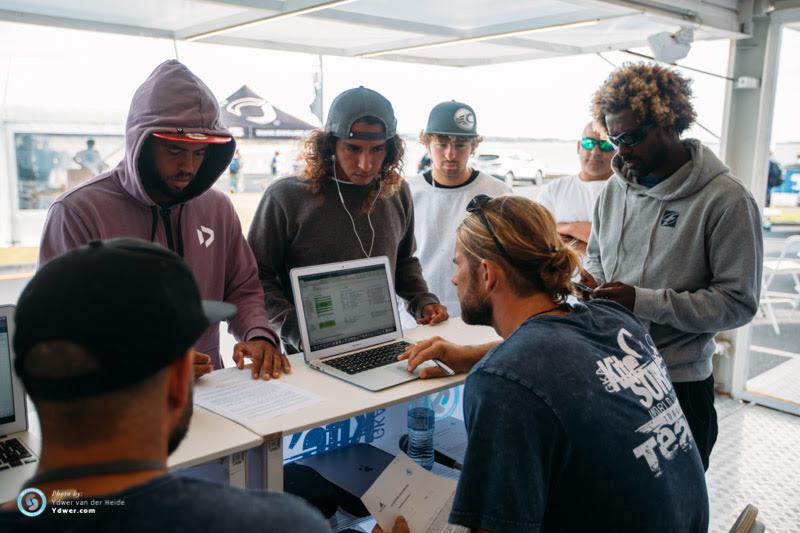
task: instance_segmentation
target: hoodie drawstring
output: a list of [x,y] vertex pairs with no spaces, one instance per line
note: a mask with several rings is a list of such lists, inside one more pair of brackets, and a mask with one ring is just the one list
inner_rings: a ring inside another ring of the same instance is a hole
[[151,206],[152,221],[151,228],[150,242],[154,242],[157,229],[158,221],[158,207],[154,205],[155,206]]
[[611,276],[607,277],[605,281],[612,281],[616,280],[616,275],[619,264],[620,250],[622,241],[627,210],[627,205],[629,189],[629,185],[625,182],[625,195],[623,204],[622,219],[620,225],[619,235],[618,236],[616,246],[615,255],[613,259],[614,265]]
[[655,218],[651,227],[650,234],[648,238],[644,256],[642,261],[642,265],[638,282],[638,286],[643,286],[643,277],[646,270],[650,252],[655,233],[659,225],[664,213],[666,204],[665,200],[660,200],[659,210],[656,218]]
[[182,233],[182,214],[185,204],[181,204],[179,209],[177,223],[177,252],[180,257],[184,257],[184,243]]
[[152,225],[150,238],[150,242],[154,242],[157,230],[159,213],[160,213],[165,229],[167,241],[167,245],[170,250],[176,252],[180,257],[184,257],[184,243],[182,235],[182,214],[185,204],[181,204],[178,212],[177,229],[177,247],[175,245],[170,216],[171,212],[170,208],[160,208],[157,206],[151,206],[152,221]]

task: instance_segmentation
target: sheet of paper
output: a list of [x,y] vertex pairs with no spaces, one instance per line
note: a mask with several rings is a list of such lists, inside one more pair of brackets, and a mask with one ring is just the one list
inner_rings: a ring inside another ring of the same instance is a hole
[[280,380],[259,380],[252,379],[250,371],[236,368],[230,368],[212,372],[204,376],[194,386],[194,403],[243,425],[249,428],[276,416],[288,413],[320,402],[322,397],[288,384]]
[[362,497],[363,503],[384,531],[391,531],[395,519],[402,515],[408,523],[411,533],[439,533],[446,524],[446,518],[449,513],[456,487],[457,481],[440,477],[422,468],[403,453],[399,453]]

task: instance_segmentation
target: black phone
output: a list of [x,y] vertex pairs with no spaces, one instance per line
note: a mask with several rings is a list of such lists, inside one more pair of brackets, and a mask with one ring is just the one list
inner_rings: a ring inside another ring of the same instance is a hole
[[578,282],[573,282],[573,286],[581,293],[581,297],[586,300],[590,300],[594,298],[593,289],[582,283]]

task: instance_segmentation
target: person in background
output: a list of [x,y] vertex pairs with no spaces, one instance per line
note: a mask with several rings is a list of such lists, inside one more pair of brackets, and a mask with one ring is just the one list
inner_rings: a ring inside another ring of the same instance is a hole
[[[243,369],[246,357],[252,359],[252,377],[272,378],[291,369],[288,360],[278,349],[279,340],[268,324],[254,257],[243,236],[239,219],[229,198],[211,187],[229,166],[236,147],[235,141],[221,123],[217,99],[204,83],[179,61],[171,60],[160,64],[135,92],[127,119],[125,156],[116,168],[61,195],[50,207],[45,223],[39,253],[39,267],[67,251],[94,240],[128,236],[154,242],[174,251],[185,260],[194,273],[203,297],[231,302],[239,308],[239,313],[229,321],[229,329],[239,342],[234,346],[233,359]],[[219,328],[215,326],[208,329],[195,344],[195,377],[223,367],[219,351]]]
[[160,246],[135,239],[116,239],[104,242],[99,240],[65,253],[40,269],[22,292],[16,311],[15,358],[14,366],[37,410],[42,432],[42,451],[36,474],[25,484],[45,493],[47,511],[35,518],[22,515],[14,502],[0,512],[0,531],[113,531],[117,533],[148,531],[290,531],[329,532],[327,522],[306,503],[285,494],[246,491],[167,472],[167,459],[186,435],[192,415],[193,344],[207,328],[237,312],[232,304],[202,301],[192,272],[176,254]]
[[291,268],[387,255],[394,276],[396,293],[408,302],[408,310],[419,323],[432,324],[448,319],[447,310],[428,289],[415,253],[414,228],[414,209],[408,184],[401,177],[403,141],[396,133],[396,121],[390,101],[378,93],[362,86],[342,92],[332,102],[324,129],[314,130],[305,142],[305,167],[300,175],[276,181],[264,192],[249,230],[248,240],[255,254],[265,297],[264,303],[272,325],[279,333],[288,351],[301,351],[301,342],[289,276]]
[[718,432],[712,363],[716,333],[747,324],[758,310],[762,272],[763,248],[760,211],[750,191],[731,174],[729,168],[698,140],[680,138],[695,120],[690,81],[672,69],[655,64],[628,64],[613,72],[593,96],[594,124],[603,125],[618,151],[611,163],[615,173],[597,200],[585,269],[590,273],[585,282],[595,287],[594,297],[610,299],[626,307],[644,323],[668,367],[678,399],[687,418],[706,469]]
[[234,154],[228,168],[230,177],[230,193],[232,194],[243,190],[242,170],[243,164],[239,150],[237,149]]
[[271,174],[274,179],[278,176],[279,157],[280,153],[279,151],[275,151],[273,156],[271,160]]
[[591,121],[584,128],[581,139],[577,144],[577,150],[580,166],[579,173],[552,181],[545,185],[537,200],[552,213],[556,221],[559,234],[581,254],[585,253],[591,230],[591,224],[596,200],[612,173],[611,162],[615,148],[607,139],[606,135],[596,131]]
[[108,168],[98,150],[95,149],[95,143],[94,139],[88,139],[86,142],[86,149],[78,152],[72,160],[81,167],[80,168],[89,171],[93,175],[99,174]]
[[452,255],[455,248],[455,231],[462,219],[467,203],[478,194],[497,196],[512,194],[511,189],[502,182],[468,166],[469,159],[482,140],[477,131],[477,120],[474,111],[469,105],[455,101],[447,101],[434,106],[430,113],[426,127],[420,134],[419,138],[432,162],[432,168],[408,180],[415,210],[415,236],[418,248],[417,255],[430,288],[450,311],[450,316],[458,316],[458,301],[455,288],[450,281],[452,273]]
[[[411,370],[434,356],[458,372],[470,371],[465,383],[464,418],[467,431],[467,448],[449,521],[479,532],[665,532],[706,533],[709,519],[708,497],[701,459],[663,360],[644,326],[625,307],[604,298],[571,305],[565,303],[580,262],[579,255],[560,239],[553,216],[537,202],[518,196],[491,198],[481,194],[467,207],[468,215],[457,230],[453,282],[457,286],[462,318],[466,324],[490,325],[504,340],[494,346],[460,346],[435,338],[418,343],[403,354]],[[441,375],[442,369],[423,369],[422,378]]]

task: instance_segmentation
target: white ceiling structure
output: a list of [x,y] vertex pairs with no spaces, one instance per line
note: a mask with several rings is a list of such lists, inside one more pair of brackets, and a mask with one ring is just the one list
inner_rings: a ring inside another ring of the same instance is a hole
[[695,40],[744,38],[742,17],[737,0],[329,0],[114,0],[0,0],[0,20],[123,34],[330,55],[360,57],[461,67],[631,48],[645,46],[649,35],[692,27]]

